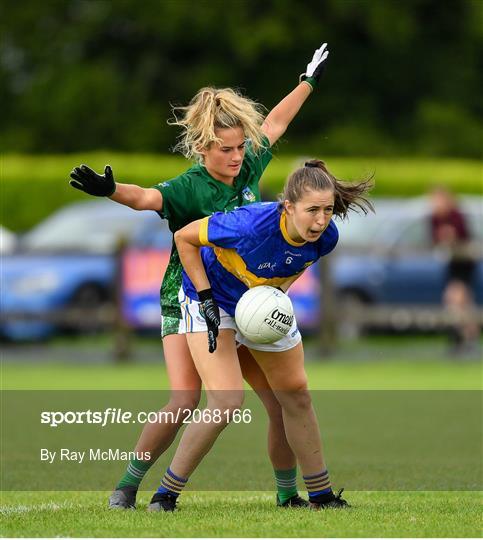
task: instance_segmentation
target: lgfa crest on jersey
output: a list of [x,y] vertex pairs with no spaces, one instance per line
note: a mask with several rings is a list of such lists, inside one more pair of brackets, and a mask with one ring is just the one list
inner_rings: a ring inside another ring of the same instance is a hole
[[249,202],[256,202],[256,197],[255,195],[247,185],[242,191],[242,195],[245,200]]

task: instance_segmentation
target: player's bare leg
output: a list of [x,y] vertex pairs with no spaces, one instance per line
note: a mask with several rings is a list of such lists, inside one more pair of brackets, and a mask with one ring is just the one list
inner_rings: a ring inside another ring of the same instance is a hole
[[[206,454],[210,450],[219,434],[228,425],[232,412],[241,408],[243,403],[243,379],[238,359],[233,330],[221,329],[217,341],[217,350],[213,353],[209,353],[207,347],[207,332],[200,332],[187,334],[187,339],[196,367],[205,387],[207,396],[207,406],[200,414],[201,421],[190,423],[184,432],[170,468],[177,477],[188,478]],[[213,422],[213,417],[219,410],[220,418]]]
[[257,394],[264,405],[269,417],[268,446],[268,452],[272,463],[275,469],[289,469],[296,466],[296,458],[287,440],[283,422],[282,409],[265,376],[259,365],[255,360],[250,352],[245,346],[238,347],[238,355],[244,379],[249,383],[252,388]]
[[191,350],[194,363],[206,389],[207,401],[206,407],[201,411],[197,422],[193,422],[188,425],[182,436],[174,457],[163,478],[160,487],[153,497],[148,507],[148,511],[175,511],[177,498],[186,484],[190,475],[209,451],[220,433],[228,424],[234,411],[241,408],[243,401],[243,379],[237,354],[233,330],[221,329],[217,339],[217,350],[213,353],[209,353],[207,345],[208,340],[207,332],[199,332],[187,334],[187,340]]
[[273,466],[277,491],[276,504],[281,507],[303,507],[308,505],[307,501],[300,497],[297,488],[297,466],[296,458],[289,444],[286,436],[282,413],[282,409],[263,372],[249,351],[244,345],[237,348],[241,368],[244,378],[258,395],[266,410],[269,418],[268,435],[268,453]]
[[[163,338],[163,347],[165,359],[171,390],[169,402],[158,412],[164,413],[158,418],[169,419],[168,421],[146,423],[135,447],[138,456],[150,454],[150,460],[137,459],[131,460],[125,473],[119,482],[109,500],[109,507],[119,509],[135,508],[135,503],[138,486],[144,476],[157,459],[172,443],[186,415],[186,411],[193,411],[197,406],[199,401],[201,388],[201,380],[193,363],[185,335],[171,334]],[[184,414],[177,414],[180,410]]]
[[303,346],[301,342],[290,350],[279,352],[266,352],[250,350],[263,371],[282,408],[285,428],[288,441],[296,456],[303,473],[311,505],[315,508],[321,508],[327,506],[342,507],[348,504],[339,497],[333,494],[324,458],[318,423],[307,386],[307,379],[304,367],[304,357]]
[[166,365],[171,390],[169,402],[159,411],[165,413],[173,413],[166,415],[160,415],[160,418],[178,418],[178,422],[160,422],[146,423],[135,448],[135,452],[150,452],[153,463],[172,443],[187,414],[178,414],[178,411],[186,412],[195,410],[199,402],[201,390],[201,381],[192,359],[185,335],[173,334],[163,337],[163,347]]
[[304,368],[304,356],[302,343],[287,351],[279,352],[266,352],[250,350],[263,371],[281,406],[287,438],[298,460],[304,475],[312,475],[325,468],[318,424],[312,404],[307,385],[307,379]]

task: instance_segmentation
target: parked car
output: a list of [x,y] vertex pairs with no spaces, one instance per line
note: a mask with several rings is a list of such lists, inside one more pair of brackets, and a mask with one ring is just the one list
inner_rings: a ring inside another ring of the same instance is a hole
[[[158,245],[169,251],[171,243],[171,235],[165,222],[155,212],[138,212],[106,199],[97,199],[67,206],[52,215],[21,238],[17,252],[2,256],[1,274],[2,288],[0,303],[2,318],[0,325],[0,334],[5,338],[16,340],[44,339],[60,330],[71,329],[72,325],[67,321],[50,320],[46,315],[69,308],[89,308],[93,310],[100,308],[113,299],[115,289],[116,263],[115,254],[121,241],[129,243],[144,231],[157,231]],[[23,319],[16,317],[21,314],[29,317]]]

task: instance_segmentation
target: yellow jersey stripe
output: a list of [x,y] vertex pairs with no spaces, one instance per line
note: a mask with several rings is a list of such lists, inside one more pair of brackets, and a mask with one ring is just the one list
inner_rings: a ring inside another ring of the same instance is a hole
[[208,216],[200,220],[199,239],[201,245],[204,246],[209,246],[214,247],[214,244],[210,243],[208,239],[208,222],[210,218],[210,216]]
[[266,278],[257,276],[247,269],[245,262],[238,254],[235,249],[227,249],[215,247],[214,252],[218,261],[223,267],[227,271],[243,282],[246,286],[250,288],[261,285],[267,285],[275,287],[279,287],[294,276]]

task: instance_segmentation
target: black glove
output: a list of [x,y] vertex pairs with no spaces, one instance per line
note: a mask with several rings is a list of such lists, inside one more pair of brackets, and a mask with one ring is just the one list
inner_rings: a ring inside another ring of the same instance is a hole
[[200,303],[200,313],[206,321],[208,335],[209,352],[212,353],[217,349],[217,343],[216,339],[220,330],[218,330],[220,323],[220,314],[218,306],[213,297],[211,289],[206,289],[197,293],[198,295]]
[[110,196],[116,191],[116,186],[111,168],[108,164],[105,167],[104,175],[100,175],[85,165],[81,165],[80,167],[75,167],[70,174],[71,179],[69,183],[73,187],[94,196]]
[[323,72],[325,66],[325,62],[328,56],[329,52],[327,49],[327,43],[323,43],[321,47],[316,50],[310,63],[307,65],[306,72],[300,75],[299,82],[305,81],[314,89],[317,85]]

